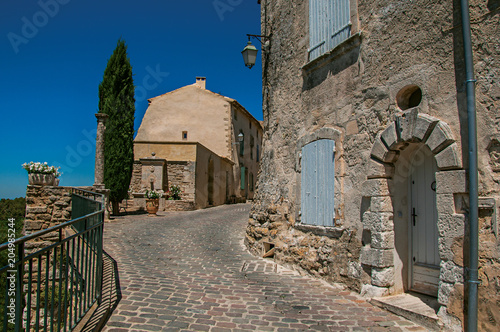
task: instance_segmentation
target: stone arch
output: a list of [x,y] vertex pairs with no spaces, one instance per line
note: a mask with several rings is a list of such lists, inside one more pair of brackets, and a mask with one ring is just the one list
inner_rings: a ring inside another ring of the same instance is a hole
[[414,108],[397,116],[395,120],[388,125],[376,138],[371,151],[371,164],[369,178],[391,178],[393,175],[393,165],[399,157],[401,151],[405,149],[410,143],[424,143],[432,152],[436,160],[439,170],[449,170],[462,168],[462,163],[460,153],[450,128],[447,123],[426,114],[419,114],[418,108]]
[[[434,117],[419,112],[418,106],[400,114],[378,134],[372,147],[367,179],[362,186],[363,205],[361,215],[363,230],[363,240],[360,261],[370,275],[371,283],[364,285],[361,293],[366,296],[383,296],[395,291],[399,291],[395,285],[396,262],[395,231],[393,197],[391,187],[398,179],[399,170],[395,168],[395,164],[402,153],[409,147],[424,145],[429,148],[437,163],[436,184],[438,220],[437,225],[438,229],[439,253],[441,259],[440,282],[438,293],[439,304],[446,305],[449,293],[445,288],[450,288],[451,282],[443,279],[449,264],[454,269],[460,270],[461,267],[453,263],[453,254],[450,249],[452,243],[463,234],[464,215],[455,208],[454,195],[466,193],[466,177],[462,165],[461,155],[456,141],[448,124]],[[446,232],[453,228],[454,233]]]
[[339,153],[341,148],[341,144],[342,133],[340,130],[333,128],[325,127],[319,129],[312,133],[304,135],[299,139],[297,143],[295,157],[296,155],[296,171],[299,172],[301,171],[301,152],[303,147],[308,144],[317,140],[324,139],[330,139],[336,141],[336,149]]

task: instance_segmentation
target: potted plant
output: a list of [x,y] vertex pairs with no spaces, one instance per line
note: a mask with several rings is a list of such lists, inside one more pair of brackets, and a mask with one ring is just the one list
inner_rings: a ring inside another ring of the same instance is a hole
[[146,209],[148,213],[148,216],[155,216],[158,211],[159,207],[159,200],[162,196],[162,193],[158,191],[152,190],[146,190],[145,194],[146,200]]
[[62,173],[59,172],[60,167],[50,166],[45,161],[44,163],[32,161],[28,163],[25,163],[21,166],[28,172],[29,184],[32,185],[40,185],[57,186],[59,183],[59,177]]
[[171,200],[181,200],[181,194],[182,192],[179,186],[177,185],[171,185],[169,188],[168,195],[167,193],[168,198],[166,199]]

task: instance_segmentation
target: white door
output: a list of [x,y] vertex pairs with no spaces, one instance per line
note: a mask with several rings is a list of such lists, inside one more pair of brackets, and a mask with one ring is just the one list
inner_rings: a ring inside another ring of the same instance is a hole
[[436,162],[432,153],[428,148],[424,146],[416,151],[412,158],[412,163],[410,179],[411,196],[410,213],[410,237],[411,241],[410,248],[410,280],[411,290],[434,296],[437,296],[439,279],[439,267],[440,261],[438,249],[438,232],[437,227],[436,190],[435,174],[437,170]]

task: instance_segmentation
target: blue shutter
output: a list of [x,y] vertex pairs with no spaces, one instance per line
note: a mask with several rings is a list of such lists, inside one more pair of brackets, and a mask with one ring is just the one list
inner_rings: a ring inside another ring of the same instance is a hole
[[334,226],[335,209],[334,202],[335,162],[334,157],[335,145],[334,141],[325,139],[312,142],[303,147],[302,152],[301,196],[301,219],[302,223],[311,225]]
[[310,40],[309,53],[309,61],[313,60],[321,55],[334,48],[349,37],[351,25],[350,20],[350,9],[349,0],[309,0],[309,36]]
[[245,183],[246,177],[245,175],[246,169],[245,167],[241,167],[240,170],[241,174],[240,179],[240,189],[243,190],[245,189]]

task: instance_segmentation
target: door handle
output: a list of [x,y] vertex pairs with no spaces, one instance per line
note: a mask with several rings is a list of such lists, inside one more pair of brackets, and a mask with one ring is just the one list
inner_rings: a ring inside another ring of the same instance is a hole
[[416,224],[416,220],[417,214],[415,212],[415,208],[413,208],[412,211],[412,216],[413,226],[417,225]]

